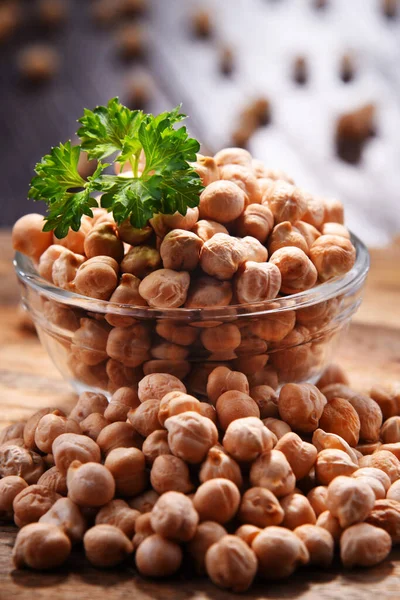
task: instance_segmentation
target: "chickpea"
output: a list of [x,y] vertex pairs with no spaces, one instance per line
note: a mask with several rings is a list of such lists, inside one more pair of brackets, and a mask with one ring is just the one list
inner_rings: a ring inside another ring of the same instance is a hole
[[185,542],[193,538],[198,524],[199,517],[193,506],[192,501],[182,493],[174,491],[170,491],[163,494],[157,501],[152,510],[150,520],[152,528],[155,533],[171,540]]
[[380,469],[388,475],[392,483],[400,478],[400,462],[398,459],[393,453],[386,450],[378,450],[371,455],[363,456],[359,461],[359,467],[370,467]]
[[381,499],[376,501],[371,511],[365,521],[370,524],[378,527],[386,531],[391,537],[393,543],[397,545],[400,541],[400,504],[397,500],[386,498],[388,499]]
[[0,475],[2,478],[13,475],[21,477],[29,484],[33,484],[37,482],[44,470],[44,465],[43,460],[39,455],[34,452],[14,444],[4,445],[0,447]]
[[150,399],[156,399],[161,400],[168,392],[179,391],[186,393],[186,388],[180,380],[172,375],[163,373],[155,373],[146,376],[139,381],[138,388],[138,395],[140,402],[143,402]]
[[307,196],[302,190],[287,182],[279,180],[267,190],[262,199],[262,203],[267,205],[272,212],[276,223],[286,221],[294,222],[301,219],[307,210]]
[[141,543],[137,549],[135,559],[137,568],[142,575],[150,577],[166,577],[171,575],[178,571],[181,565],[182,559],[182,551],[178,544],[162,537],[159,535],[155,534],[148,537]]
[[234,183],[245,193],[245,206],[256,204],[260,205],[261,201],[261,191],[256,177],[252,170],[240,165],[229,164],[219,168],[219,176],[220,180]]
[[37,269],[39,274],[45,279],[53,283],[52,274],[52,270],[54,262],[58,259],[65,250],[65,247],[58,244],[51,244],[43,253],[40,257],[39,262]]
[[173,391],[165,395],[162,399],[159,406],[158,420],[162,427],[168,418],[187,411],[192,411],[200,413],[200,402],[194,397],[179,391]]
[[245,247],[239,239],[222,233],[216,233],[213,237],[203,244],[200,255],[200,266],[205,273],[222,281],[231,279],[246,258],[246,251]]
[[136,520],[135,525],[135,534],[132,541],[134,549],[135,551],[145,539],[149,536],[155,534],[151,526],[151,512],[147,512],[139,515]]
[[194,232],[176,229],[167,234],[163,240],[160,247],[160,253],[164,268],[180,271],[192,271],[197,267],[203,242]]
[[[303,221],[296,221],[294,224],[295,230],[301,234],[304,238],[307,244],[308,249],[309,250],[311,246],[317,238],[321,235],[320,231],[310,224]],[[306,252],[308,255],[308,251]]]
[[87,436],[96,441],[100,433],[110,422],[104,416],[99,413],[92,413],[87,417],[80,423],[81,433]]
[[286,495],[290,493],[294,490],[296,483],[295,477],[288,461],[283,453],[277,450],[273,450],[262,453],[253,463],[250,470],[250,481],[252,486],[265,488],[271,491],[278,498]]
[[44,220],[43,216],[35,213],[24,216],[17,220],[13,227],[12,234],[12,241],[13,249],[30,257],[37,262],[40,257],[47,249],[51,245],[53,240],[53,236],[52,232],[43,232]]
[[305,213],[302,217],[302,220],[318,229],[320,228],[324,220],[325,212],[325,208],[324,201],[320,197],[309,194],[307,196],[307,209]]
[[152,228],[149,225],[142,228],[137,228],[132,226],[128,219],[121,223],[117,228],[118,235],[119,239],[128,244],[135,246],[142,244],[150,238],[153,232]]
[[156,326],[156,330],[157,334],[173,344],[177,344],[183,346],[190,346],[195,343],[199,332],[194,328],[187,325],[182,325],[179,323],[175,324],[168,321],[159,321]]
[[[147,476],[145,470],[145,458],[142,452],[136,448],[125,448],[115,447],[107,456],[104,465],[110,472],[114,479],[117,496],[135,496],[143,492],[147,486]],[[132,508],[136,508],[134,505]]]
[[87,365],[75,357],[72,352],[67,359],[67,364],[72,378],[76,379],[82,383],[84,383],[89,386],[106,390],[108,387],[109,381],[106,369],[106,364],[102,363],[92,366]]
[[290,247],[296,247],[298,248],[308,255],[309,248],[306,240],[304,237],[290,221],[284,221],[277,224],[273,229],[268,241],[268,250],[271,255],[281,248]]
[[108,425],[102,429],[96,441],[101,451],[103,456],[107,457],[111,451],[117,448],[140,448],[142,444],[142,437],[135,430],[129,422],[116,422]]
[[148,275],[144,278],[139,286],[139,294],[148,302],[149,306],[156,308],[176,308],[182,306],[186,300],[190,282],[190,274],[184,271],[178,272],[169,269],[160,269]]
[[278,402],[278,406],[280,417],[294,429],[303,432],[311,432],[317,429],[319,421],[326,405],[326,398],[313,384],[286,384],[281,389]]
[[329,433],[324,432],[322,429],[318,429],[313,433],[312,442],[318,452],[324,449],[338,449],[346,452],[356,465],[358,463],[358,457],[355,449],[351,448],[347,442],[337,434]]
[[60,498],[53,504],[47,512],[40,517],[39,522],[50,525],[54,525],[60,528],[68,537],[72,544],[78,543],[82,540],[87,527],[87,523],[78,506],[68,498]]
[[170,231],[176,229],[192,230],[199,217],[199,209],[196,207],[192,208],[188,207],[185,215],[181,214],[177,211],[171,215],[167,214],[156,214],[150,221],[150,223],[158,238],[162,238]]
[[255,237],[250,236],[246,236],[240,239],[244,258],[242,260],[252,261],[260,263],[267,261],[268,257],[268,251],[264,245],[258,241]]
[[304,543],[309,553],[309,564],[324,567],[329,567],[333,561],[334,545],[334,541],[332,535],[325,529],[313,524],[305,524],[298,527],[294,530],[294,534]]
[[[376,500],[383,499],[386,497],[386,493],[385,489],[383,485],[376,477],[363,475],[365,476],[357,476],[357,480],[367,485],[372,491]],[[358,472],[356,471],[353,476]]]
[[165,430],[156,430],[149,435],[145,440],[142,447],[142,451],[145,457],[148,464],[152,465],[157,457],[166,454],[172,454],[168,444],[168,432]]
[[377,402],[382,411],[383,421],[393,416],[400,415],[400,385],[396,384],[386,386],[374,386],[370,391],[370,397]]
[[392,544],[389,534],[383,530],[367,523],[358,523],[348,528],[341,537],[340,542],[340,554],[343,565],[347,568],[358,566],[370,567],[380,563],[389,555]]
[[223,233],[229,235],[228,230],[221,224],[217,222],[212,220],[202,219],[197,222],[192,229],[192,232],[198,236],[203,242],[205,242],[212,238],[216,233]]
[[136,390],[130,387],[121,387],[116,390],[111,398],[110,402],[104,412],[104,417],[110,422],[125,421],[128,413],[130,409],[133,409],[138,407],[140,403]]
[[10,440],[23,437],[23,434],[26,422],[22,421],[11,423],[11,424],[0,431],[0,446],[6,442]]
[[99,413],[103,415],[108,405],[107,397],[100,393],[90,392],[83,392],[79,397],[77,402],[70,414],[70,418],[78,422],[81,422],[93,413]]
[[275,418],[279,416],[278,405],[278,395],[274,389],[268,385],[257,385],[252,387],[249,394],[252,398],[257,404],[259,408],[260,412],[260,418],[265,419],[269,417]]
[[57,437],[63,433],[73,433],[77,434],[82,432],[78,422],[72,419],[50,413],[42,417],[38,423],[35,432],[35,443],[39,450],[45,453],[50,453],[52,448],[52,443]]
[[338,236],[343,237],[350,240],[350,232],[345,226],[338,223],[323,223],[321,230],[322,235],[327,235]]
[[206,328],[201,331],[200,338],[202,343],[207,350],[211,352],[215,352],[233,350],[240,345],[241,337],[239,328],[235,325],[231,323],[227,323],[214,327]]
[[28,487],[28,485],[25,480],[21,477],[13,475],[9,475],[0,479],[0,519],[4,519],[7,520],[12,519],[14,498],[23,490]]
[[[118,277],[119,265],[112,257],[106,256],[96,256],[88,260],[81,265],[77,271],[73,284],[77,292],[83,295],[102,300],[109,300],[118,285]],[[53,269],[53,280],[54,278],[54,267]]]
[[262,302],[276,297],[281,286],[281,275],[279,269],[275,265],[268,263],[259,263],[251,261],[246,261],[241,267],[235,277],[234,284],[234,291],[238,302],[242,304]]
[[90,366],[96,365],[104,361],[107,357],[106,349],[109,332],[109,328],[102,323],[92,319],[84,318],[80,320],[80,327],[75,332],[72,338],[72,350],[76,359]]
[[190,493],[194,488],[190,479],[190,475],[188,467],[182,459],[172,455],[166,454],[155,458],[151,469],[150,478],[151,484],[155,491],[162,494],[168,491],[175,491],[185,493]]
[[252,462],[262,453],[271,450],[274,444],[273,434],[257,417],[245,417],[231,421],[227,428],[222,442],[225,450],[235,458],[238,462]]
[[63,239],[58,239],[54,237],[54,241],[58,244],[63,246],[74,253],[84,255],[84,242],[86,237],[89,233],[92,227],[92,222],[89,216],[83,215],[80,227],[78,231],[75,231],[70,228],[67,235]]
[[253,551],[243,540],[236,536],[232,535],[226,535],[212,545],[207,551],[205,558],[205,564],[207,573],[214,584],[224,589],[229,589],[235,592],[240,592],[245,591],[250,587],[257,572],[257,560]]
[[[140,279],[129,273],[122,273],[119,283],[109,300],[112,303],[127,305],[131,305],[137,307],[147,306],[147,302],[140,296],[139,291]],[[106,321],[111,325],[115,327],[128,327],[134,324],[134,318],[132,317],[118,314],[117,309],[111,307],[106,317]]]
[[357,466],[347,454],[341,450],[333,449],[326,449],[318,453],[315,465],[316,476],[319,482],[324,485],[328,485],[332,480],[341,475],[349,476],[357,470]]
[[392,484],[391,484],[387,492],[386,497],[388,499],[400,502],[400,481],[396,481]]
[[296,316],[295,315],[295,311],[284,311],[269,315],[264,315],[255,321],[252,325],[253,333],[268,342],[279,342],[287,336],[293,329],[295,325]]
[[116,230],[116,226],[111,223],[103,222],[105,223],[95,224],[87,235],[84,241],[84,253],[89,259],[98,256],[109,256],[116,260],[119,264],[124,256],[124,251],[123,242],[117,237]]
[[190,363],[186,360],[167,360],[155,359],[146,361],[143,365],[143,371],[144,375],[146,375],[158,373],[169,374],[173,375],[178,378],[183,379],[187,376],[190,371]]
[[284,513],[284,517],[282,521],[282,526],[287,528],[293,530],[302,525],[307,524],[315,525],[316,521],[316,516],[312,507],[307,497],[299,493],[293,492],[280,499],[280,503]]
[[241,526],[235,531],[235,535],[242,539],[247,545],[251,547],[253,542],[255,538],[262,530],[261,528],[248,524],[246,524]]
[[334,433],[341,436],[349,445],[353,447],[357,445],[359,439],[360,429],[360,420],[358,414],[349,401],[341,398],[333,398],[325,405],[323,413],[320,418],[319,425],[323,430],[330,433]]
[[286,434],[292,431],[290,426],[285,422],[279,419],[274,418],[270,417],[269,418],[263,419],[263,423],[276,437],[278,441],[281,438]]
[[84,507],[95,507],[102,506],[111,501],[114,496],[115,490],[115,484],[113,476],[105,466],[94,462],[88,462],[83,464],[78,461],[73,461],[70,465],[67,474],[68,495],[71,500],[78,505]]
[[388,475],[384,471],[379,468],[371,467],[363,467],[356,470],[351,476],[356,478],[361,477],[366,477],[369,479],[373,478],[381,483],[385,491],[385,496],[391,485],[391,481]]
[[224,452],[223,448],[218,445],[214,445],[208,452],[206,460],[202,464],[199,473],[199,478],[202,483],[211,479],[220,478],[225,478],[234,482],[239,488],[243,486],[243,481],[239,465],[229,456]]
[[238,165],[246,167],[250,169],[252,165],[252,157],[250,153],[246,150],[242,148],[224,148],[215,154],[214,159],[218,167],[222,167],[225,165]]
[[101,458],[100,449],[97,443],[87,436],[70,433],[64,433],[59,436],[53,441],[52,448],[52,453],[54,457],[55,463],[61,474],[66,474],[71,463],[76,460],[82,463],[95,462],[99,463]]
[[144,437],[146,437],[158,429],[161,429],[162,427],[158,419],[158,414],[160,407],[160,400],[148,400],[138,405],[138,407],[130,409],[127,416],[130,423],[137,432]]
[[328,486],[317,486],[309,491],[307,495],[307,499],[309,500],[310,504],[313,509],[316,516],[317,517],[324,512],[328,510],[326,505],[326,501],[328,490]]
[[226,430],[231,422],[244,417],[260,417],[259,408],[252,398],[245,393],[234,390],[226,391],[217,399],[216,408],[218,419],[220,426],[223,430]]
[[316,362],[319,358],[317,353],[318,347],[312,347],[310,341],[312,337],[310,330],[301,325],[297,325],[279,344],[272,343],[270,347],[272,352],[270,358],[272,364],[279,374],[280,379],[284,381],[299,380],[304,380],[308,378],[312,375]]
[[43,473],[37,482],[39,486],[40,485],[52,490],[58,494],[62,496],[66,496],[68,492],[66,479],[66,475],[61,474],[57,467],[53,466]]
[[219,180],[219,174],[217,165],[214,158],[207,156],[203,156],[198,153],[196,162],[192,165],[195,170],[201,178],[203,186],[205,187],[214,181]]
[[278,441],[274,449],[281,451],[286,457],[290,465],[297,480],[302,479],[308,474],[314,465],[317,457],[317,449],[314,445],[303,441],[297,434],[290,432],[282,436]]
[[242,237],[251,236],[264,244],[273,228],[274,222],[273,214],[267,206],[259,204],[249,204],[237,221],[237,228],[238,234]]
[[113,394],[119,387],[137,387],[138,383],[143,376],[143,372],[141,368],[133,368],[127,367],[119,361],[113,359],[109,359],[106,364],[106,373],[109,380],[108,383],[108,390]]
[[124,501],[119,499],[115,499],[104,505],[99,511],[96,516],[95,523],[96,525],[103,524],[107,524],[112,525],[121,529],[127,537],[131,539],[135,532],[135,524],[137,519],[140,515],[140,511],[130,508],[129,505]]
[[238,515],[239,520],[243,523],[254,525],[258,527],[263,528],[273,525],[277,525],[281,524],[284,518],[284,512],[275,495],[270,491],[262,487],[252,487],[245,492],[242,498]]
[[194,535],[187,545],[187,550],[195,565],[196,571],[200,576],[206,573],[205,563],[205,557],[209,548],[223,537],[227,535],[227,531],[219,523],[210,521],[205,521],[199,524]]
[[238,511],[240,503],[240,493],[237,486],[230,480],[222,478],[214,478],[203,483],[198,487],[193,499],[193,504],[199,515],[201,521],[210,520],[223,524],[231,520]]
[[198,463],[203,461],[209,449],[218,442],[218,432],[216,427],[212,421],[193,411],[188,411],[183,413],[170,417],[165,421],[165,426],[168,431],[168,443],[172,453],[173,454],[189,463]]
[[228,281],[220,281],[212,277],[206,276],[201,276],[192,281],[188,293],[185,308],[198,308],[209,307],[228,306],[232,299],[232,284]]
[[43,315],[45,319],[60,328],[68,330],[67,333],[76,331],[79,327],[79,313],[65,306],[60,303],[48,300],[43,301]]
[[367,395],[356,393],[352,393],[348,400],[358,414],[360,422],[360,438],[367,442],[374,442],[379,440],[380,430],[382,423],[382,413],[378,404]]
[[345,274],[353,267],[356,257],[356,251],[350,240],[342,236],[334,235],[321,235],[312,245],[310,249],[310,257],[318,272],[318,275],[321,281],[326,281],[336,276],[340,276]]
[[84,264],[85,260],[84,256],[74,253],[67,249],[63,249],[65,250],[54,260],[51,273],[51,281],[57,286],[68,291],[79,291],[76,287],[75,282],[76,276],[80,267]]
[[349,382],[347,375],[341,366],[337,364],[331,363],[324,371],[316,385],[321,391],[325,387],[331,384],[342,384],[348,386]]
[[338,519],[341,526],[344,529],[357,522],[364,521],[374,506],[375,496],[372,490],[368,484],[357,478],[338,476],[328,485],[328,493],[326,502],[328,510]]
[[319,515],[317,519],[316,525],[324,529],[330,533],[333,539],[335,544],[338,545],[342,534],[343,530],[339,523],[338,519],[332,515],[328,509]]
[[391,444],[395,443],[400,442],[400,416],[393,416],[386,420],[383,424],[380,431],[381,438],[384,444]]
[[24,425],[23,431],[23,435],[24,443],[26,447],[33,450],[38,451],[38,449],[35,443],[35,434],[37,426],[42,417],[47,414],[52,414],[60,416],[65,416],[65,413],[64,413],[58,409],[50,407],[46,407],[36,412],[28,419]]
[[106,568],[114,567],[119,564],[128,556],[133,553],[133,546],[131,542],[122,530],[112,525],[104,524],[100,524],[93,527],[86,532],[84,536],[83,541],[86,556],[90,563],[97,567]]
[[333,199],[324,199],[324,218],[323,223],[330,222],[328,223],[335,222],[340,224],[344,224],[344,209],[343,205],[339,200]]
[[65,562],[69,555],[71,550],[71,542],[65,533],[57,526],[41,523],[31,523],[20,530],[17,535],[13,551],[13,561],[16,568],[28,567],[33,569],[44,570],[58,567]]
[[121,271],[124,273],[129,273],[141,279],[142,279],[159,268],[161,264],[161,258],[158,250],[150,246],[141,245],[143,246],[132,246],[121,262]]
[[48,511],[51,507],[60,497],[56,492],[40,485],[34,484],[23,489],[14,497],[13,504],[14,520],[16,525],[21,528],[29,523],[38,521],[40,517]]
[[252,548],[256,555],[258,560],[258,570],[261,577],[268,579],[278,579],[288,577],[295,571],[298,566],[308,563],[310,557],[305,544],[291,531],[283,527],[270,526],[263,530],[260,534],[256,536],[252,544]]
[[292,246],[287,246],[275,251],[270,258],[270,263],[274,264],[280,270],[282,279],[281,291],[286,294],[292,294],[312,288],[317,281],[318,275],[317,270],[314,265],[305,253],[299,248]]
[[171,343],[165,341],[161,341],[161,342],[154,344],[151,349],[151,354],[155,359],[175,361],[182,361],[186,359],[188,355],[189,351],[188,349],[179,345]]
[[121,361],[126,367],[137,367],[147,360],[149,356],[148,351],[151,346],[151,341],[149,332],[145,324],[140,323],[136,323],[128,327],[114,327],[110,332],[107,339],[106,351],[108,355],[115,360]]
[[204,417],[209,418],[216,426],[217,424],[217,414],[215,409],[212,405],[207,402],[200,402],[200,414]]

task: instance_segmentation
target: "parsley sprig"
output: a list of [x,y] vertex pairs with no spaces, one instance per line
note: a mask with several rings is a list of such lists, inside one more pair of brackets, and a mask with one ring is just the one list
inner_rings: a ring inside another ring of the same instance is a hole
[[[199,146],[197,140],[190,138],[184,126],[174,127],[186,117],[178,111],[180,107],[156,116],[127,108],[120,103],[116,97],[105,106],[99,106],[92,111],[87,109],[79,120],[80,127],[77,133],[82,143],[75,146],[68,142],[53,148],[35,167],[36,176],[32,179],[29,195],[33,200],[44,200],[49,207],[44,230],[53,230],[57,238],[64,238],[70,228],[78,231],[83,214],[92,216],[92,208],[98,205],[92,194],[101,194],[101,205],[113,214],[115,221],[119,224],[128,218],[134,227],[142,228],[155,213],[171,214],[177,211],[186,215],[187,207],[197,207],[202,186],[200,178],[189,163],[195,161]],[[86,152],[89,158],[98,160],[97,168],[93,175],[84,179],[78,172],[79,157],[82,151]],[[113,161],[123,165],[128,162],[132,170],[132,177],[112,175],[103,172]],[[144,169],[139,172],[139,163],[142,153],[146,159]],[[110,162],[101,162],[108,158]]]

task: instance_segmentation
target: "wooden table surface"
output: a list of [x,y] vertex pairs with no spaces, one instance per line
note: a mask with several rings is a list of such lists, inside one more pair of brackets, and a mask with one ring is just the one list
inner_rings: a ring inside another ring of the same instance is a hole
[[[18,599],[57,600],[89,600],[133,598],[137,600],[225,600],[236,596],[217,589],[205,579],[183,577],[157,583],[140,578],[131,566],[104,572],[91,568],[79,552],[75,552],[64,568],[49,574],[12,570],[11,551],[17,530],[10,526],[0,526],[0,600]],[[51,404],[67,410],[72,406],[75,396],[68,384],[63,381],[33,333],[24,327],[17,310],[18,288],[12,265],[12,254],[9,231],[0,232],[0,427],[22,418],[26,418],[37,409]],[[349,369],[351,382],[358,389],[368,389],[373,382],[400,381],[400,238],[389,248],[371,251],[372,265],[365,292],[364,302],[354,319],[347,336],[338,353],[337,362]],[[394,550],[389,560],[373,569],[344,572],[338,564],[330,569],[320,570],[302,569],[285,582],[259,584],[250,592],[240,597],[260,600],[270,598],[300,598],[304,600],[371,600],[375,598],[397,600],[400,596],[400,550]]]

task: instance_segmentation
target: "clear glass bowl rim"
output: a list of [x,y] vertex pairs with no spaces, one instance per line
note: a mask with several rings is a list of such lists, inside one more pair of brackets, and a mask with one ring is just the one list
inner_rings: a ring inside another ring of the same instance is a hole
[[170,319],[176,321],[203,321],[220,319],[224,320],[242,316],[252,317],[271,315],[279,312],[304,308],[314,305],[357,290],[363,283],[369,270],[370,260],[367,248],[357,236],[351,233],[351,239],[356,249],[356,260],[352,269],[344,275],[333,279],[308,290],[291,295],[251,304],[231,305],[220,307],[195,308],[170,308],[164,309],[126,305],[103,300],[99,300],[61,289],[46,280],[39,275],[31,259],[17,251],[13,262],[18,278],[27,286],[46,298],[76,309],[77,308],[95,313],[116,314],[141,319]]

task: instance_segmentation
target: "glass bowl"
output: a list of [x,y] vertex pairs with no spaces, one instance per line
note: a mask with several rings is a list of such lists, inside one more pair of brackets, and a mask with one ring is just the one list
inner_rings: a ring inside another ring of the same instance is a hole
[[189,392],[199,397],[206,396],[207,375],[219,364],[247,374],[250,386],[267,385],[277,388],[287,382],[316,382],[326,366],[331,362],[339,340],[361,302],[363,287],[369,267],[369,256],[366,246],[353,234],[352,241],[356,249],[356,261],[354,267],[346,274],[303,292],[260,303],[201,309],[156,309],[148,307],[136,307],[93,299],[60,289],[39,276],[31,260],[20,253],[16,254],[14,264],[21,286],[22,300],[33,320],[40,339],[61,374],[80,393],[86,390],[101,391],[109,396],[120,386],[135,386],[144,375],[156,372],[169,372],[183,380]]

